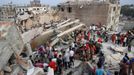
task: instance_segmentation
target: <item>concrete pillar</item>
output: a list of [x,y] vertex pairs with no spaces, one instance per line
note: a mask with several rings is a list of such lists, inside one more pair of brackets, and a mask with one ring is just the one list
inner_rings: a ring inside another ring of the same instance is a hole
[[30,43],[26,43],[25,45],[28,53],[28,55],[32,55],[32,51],[31,44]]

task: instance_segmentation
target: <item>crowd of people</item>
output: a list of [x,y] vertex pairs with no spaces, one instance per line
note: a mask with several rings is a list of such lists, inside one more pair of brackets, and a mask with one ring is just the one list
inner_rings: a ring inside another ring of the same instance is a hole
[[[61,47],[61,49],[56,49],[56,48],[51,46],[49,43],[44,46],[45,45],[42,45],[37,48],[36,49],[34,53],[31,57],[31,60],[33,64],[35,67],[39,67],[44,69],[44,71],[48,71],[47,68],[48,67],[52,69],[53,69],[54,73],[58,75],[63,74],[63,70],[65,70],[69,69],[74,66],[74,59],[82,60],[83,61],[87,61],[92,60],[94,55],[99,54],[100,57],[98,63],[100,63],[102,65],[104,64],[105,58],[102,52],[101,51],[101,47],[102,47],[101,43],[104,41],[108,41],[108,39],[106,31],[100,30],[91,29],[87,31],[81,30],[77,30],[73,32],[72,37],[73,37],[75,41],[72,42],[68,47],[68,48]],[[48,64],[47,67],[44,68],[44,63]]]
[[[46,75],[64,75],[64,72],[69,69],[73,67],[75,65],[74,63],[75,59],[77,59],[85,62],[88,61],[94,62],[95,60],[93,59],[95,55],[96,56],[99,58],[96,64],[94,65],[96,65],[93,70],[94,74],[97,75],[105,75],[103,74],[111,75],[109,71],[106,69],[105,71],[105,58],[104,54],[101,49],[102,49],[102,43],[105,42],[112,41],[113,44],[117,44],[122,46],[124,47],[128,46],[128,50],[131,51],[130,37],[130,33],[129,32],[125,34],[117,33],[119,34],[112,34],[110,38],[110,36],[107,32],[105,28],[95,28],[98,26],[94,26],[94,25],[90,27],[89,30],[78,30],[74,31],[71,35],[73,39],[74,37],[74,41],[71,42],[71,44],[67,45],[67,48],[63,46],[59,47],[61,48],[56,48],[55,46],[51,46],[50,43],[46,43],[45,45],[42,45],[36,48],[33,53],[30,57],[31,63],[34,67],[38,67],[43,69],[43,71],[49,73]],[[128,60],[127,53],[126,55],[121,62],[121,65],[127,63],[126,60]],[[27,55],[23,54],[22,54],[24,58]],[[131,62],[133,61],[132,59]],[[124,74],[127,75],[129,74]],[[122,73],[121,75],[123,75]]]
[[130,31],[126,32],[128,33],[121,34],[121,33],[116,34],[112,34],[111,39],[112,39],[112,43],[120,45],[124,47],[126,47],[127,46],[129,51],[131,51],[131,42],[133,38]]
[[[87,32],[88,31],[78,30],[73,33],[75,34],[71,36],[73,37],[75,41],[71,41],[73,42],[69,45],[67,45],[67,48],[61,47],[60,49],[56,48],[55,47],[50,45],[50,43],[48,43],[44,45],[42,45],[36,48],[32,55],[30,56],[29,57],[32,63],[31,63],[34,67],[38,67],[43,69],[45,71],[43,72],[48,72],[48,74],[50,70],[49,70],[50,68],[52,73],[52,70],[54,74],[57,75],[63,74],[63,70],[67,70],[73,67],[74,65],[74,59],[78,59],[83,61],[87,61],[91,59],[92,59],[94,54],[97,54],[101,52],[100,49],[101,51],[101,44],[103,40],[102,41],[101,34],[97,35],[93,35],[95,31],[96,33],[97,31],[90,30]],[[22,57],[26,57],[27,56],[25,52],[24,54],[22,51]],[[18,59],[19,63],[23,63],[21,62],[23,61],[19,60]],[[98,36],[99,38],[96,37]],[[100,61],[102,61],[101,59]]]
[[[44,68],[44,71],[48,72],[47,71],[49,70],[47,70],[48,68],[46,67],[51,67],[49,68],[53,69],[53,71],[55,75],[59,75],[63,73],[63,69],[67,70],[68,69],[72,67],[73,67],[74,63],[74,51],[73,47],[70,46],[70,47],[66,49],[62,48],[64,49],[57,49],[53,47],[51,47],[50,45],[46,47],[42,46],[38,47],[37,50],[34,55],[35,55],[35,58],[33,59],[33,63],[35,67],[36,67]],[[45,68],[44,67],[44,63],[48,64]]]

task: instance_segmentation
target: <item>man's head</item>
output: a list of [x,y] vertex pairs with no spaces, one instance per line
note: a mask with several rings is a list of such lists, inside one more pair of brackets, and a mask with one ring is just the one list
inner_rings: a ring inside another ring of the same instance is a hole
[[97,63],[98,68],[101,68],[103,66],[99,63]]
[[63,57],[61,56],[63,55],[59,55],[59,58]]
[[129,54],[125,53],[125,57],[126,56]]

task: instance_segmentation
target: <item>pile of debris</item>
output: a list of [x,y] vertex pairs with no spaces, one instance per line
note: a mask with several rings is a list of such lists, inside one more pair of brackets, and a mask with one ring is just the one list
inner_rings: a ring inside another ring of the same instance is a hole
[[[56,45],[61,39],[63,42],[62,38],[66,36],[68,36],[74,31],[80,28],[80,29],[85,25],[82,23],[78,21],[80,20],[73,20],[69,19],[67,20],[62,22],[54,26],[49,27],[49,28],[44,31],[42,28],[42,27],[38,29],[39,28],[36,28],[27,32],[20,34],[20,30],[18,30],[17,26],[13,24],[9,25],[2,25],[2,27],[0,27],[2,32],[1,33],[1,37],[5,38],[0,40],[1,47],[0,50],[0,60],[1,58],[0,66],[0,70],[1,74],[0,75],[9,75],[7,74],[14,75],[24,74],[31,75],[40,75],[45,74],[43,70],[43,69],[38,68],[33,66],[31,60],[32,49],[34,49],[35,48],[31,48],[30,43],[34,42],[38,42],[40,43],[36,43],[35,47],[36,47],[44,43],[47,43],[43,40],[50,40],[51,38],[51,46],[52,46]],[[32,74],[27,74],[30,73]],[[28,44],[29,42],[29,46]]]

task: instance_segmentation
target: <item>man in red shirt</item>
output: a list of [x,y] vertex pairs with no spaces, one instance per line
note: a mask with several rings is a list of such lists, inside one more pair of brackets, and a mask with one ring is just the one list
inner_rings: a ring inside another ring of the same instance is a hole
[[49,68],[50,66],[54,71],[54,73],[57,69],[57,67],[56,62],[55,62],[51,60],[49,64]]
[[88,32],[88,40],[90,40],[90,32]]

